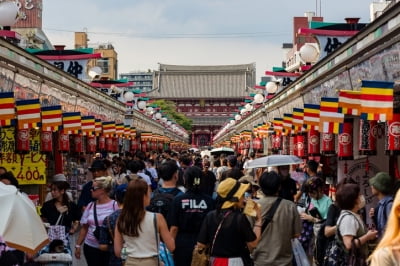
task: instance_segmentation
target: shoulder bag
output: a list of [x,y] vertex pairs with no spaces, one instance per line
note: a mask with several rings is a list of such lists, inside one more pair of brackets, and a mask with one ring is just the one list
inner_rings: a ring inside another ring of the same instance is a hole
[[229,211],[224,214],[223,218],[219,224],[215,233],[213,239],[211,246],[211,248],[208,247],[204,248],[199,248],[195,245],[192,255],[192,259],[191,266],[209,266],[210,264],[210,256],[212,252],[215,242],[217,236],[225,219],[231,212],[232,211]]

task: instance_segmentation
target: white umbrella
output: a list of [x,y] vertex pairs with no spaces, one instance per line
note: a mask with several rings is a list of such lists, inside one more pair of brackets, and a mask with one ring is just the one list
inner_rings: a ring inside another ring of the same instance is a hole
[[234,154],[235,151],[231,148],[227,147],[220,147],[212,149],[210,153],[213,155],[217,155],[223,153],[230,154]]
[[49,243],[48,236],[43,223],[37,213],[34,205],[30,199],[25,195],[21,193],[12,185],[6,185],[0,182],[0,212],[1,216],[0,223],[0,235],[6,243],[9,246],[28,253],[32,254],[36,253],[47,244]]
[[273,166],[288,165],[299,164],[304,163],[302,159],[296,156],[292,155],[270,155],[268,156],[262,157],[252,160],[254,161],[249,162],[247,168],[251,168],[266,167]]

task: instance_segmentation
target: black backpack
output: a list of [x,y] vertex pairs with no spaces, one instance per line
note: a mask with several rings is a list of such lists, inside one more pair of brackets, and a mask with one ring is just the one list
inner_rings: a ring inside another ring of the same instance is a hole
[[150,201],[150,205],[146,209],[151,212],[160,213],[167,219],[168,212],[172,204],[173,198],[178,194],[181,192],[178,188],[174,188],[171,192],[161,192],[159,187],[158,189],[154,190],[153,195]]

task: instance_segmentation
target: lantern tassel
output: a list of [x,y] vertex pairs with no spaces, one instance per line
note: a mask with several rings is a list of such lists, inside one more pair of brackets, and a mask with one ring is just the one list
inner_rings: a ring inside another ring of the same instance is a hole
[[344,168],[344,173],[346,176],[348,172],[348,168],[347,161],[345,161]]

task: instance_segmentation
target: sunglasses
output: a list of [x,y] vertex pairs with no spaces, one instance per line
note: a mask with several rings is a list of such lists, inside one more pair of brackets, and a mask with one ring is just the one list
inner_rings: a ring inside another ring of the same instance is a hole
[[101,189],[100,187],[90,187],[92,188],[89,190],[94,191]]

